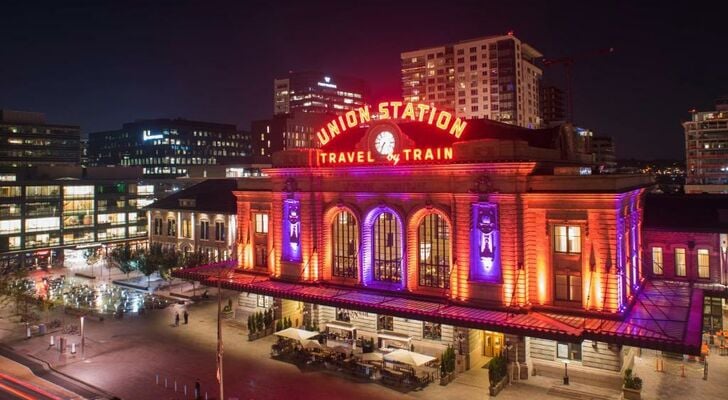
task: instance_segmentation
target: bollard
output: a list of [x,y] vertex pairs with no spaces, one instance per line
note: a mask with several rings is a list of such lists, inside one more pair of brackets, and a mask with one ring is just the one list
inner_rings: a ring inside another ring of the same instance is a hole
[[156,385],[159,385],[159,374],[156,374]]
[[166,376],[164,380],[164,384],[165,390],[168,386],[168,381]]
[[31,337],[31,329],[29,325],[29,324],[26,323],[26,339],[30,339]]
[[208,400],[208,394],[209,393],[205,392],[205,400]]
[[184,393],[185,398],[187,398],[187,387],[186,383],[183,387]]
[[75,342],[71,344],[71,354],[76,354],[76,349]]
[[51,335],[50,338],[50,346],[48,347],[52,347],[55,346],[55,340],[54,335]]
[[177,382],[175,378],[174,385],[174,391],[177,392]]
[[686,377],[685,372],[685,366],[683,363],[681,366],[681,377]]

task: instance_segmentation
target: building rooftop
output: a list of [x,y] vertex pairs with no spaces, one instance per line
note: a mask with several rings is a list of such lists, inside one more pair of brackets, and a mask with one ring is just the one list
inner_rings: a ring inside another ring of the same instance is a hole
[[647,229],[682,231],[723,232],[728,231],[728,195],[714,194],[690,194],[688,195],[647,195],[645,202],[645,212],[643,226]]
[[232,192],[237,189],[238,184],[236,179],[210,179],[176,193],[170,195],[146,207],[148,209],[160,209],[171,210],[182,209],[195,211],[221,213],[224,214],[234,214],[237,212],[236,203],[236,199]]

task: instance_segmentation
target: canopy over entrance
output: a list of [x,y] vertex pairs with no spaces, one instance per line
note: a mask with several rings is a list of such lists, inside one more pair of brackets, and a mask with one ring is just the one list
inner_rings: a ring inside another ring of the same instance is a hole
[[275,335],[286,338],[301,341],[311,338],[318,335],[318,332],[313,332],[295,328],[288,328],[275,333]]

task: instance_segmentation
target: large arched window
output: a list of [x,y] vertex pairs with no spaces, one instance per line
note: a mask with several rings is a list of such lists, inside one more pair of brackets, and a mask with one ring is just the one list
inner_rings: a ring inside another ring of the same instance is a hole
[[331,226],[332,238],[332,274],[337,277],[356,278],[358,273],[357,265],[358,255],[358,229],[356,221],[353,215],[347,211],[340,211],[334,218]]
[[446,220],[437,214],[432,213],[425,216],[422,220],[418,228],[418,246],[419,252],[418,257],[419,279],[419,285],[438,288],[449,288],[450,260],[450,231],[449,226]]
[[402,256],[401,227],[398,218],[391,212],[386,211],[379,214],[373,224],[373,270],[374,280],[389,282],[401,282],[402,278]]

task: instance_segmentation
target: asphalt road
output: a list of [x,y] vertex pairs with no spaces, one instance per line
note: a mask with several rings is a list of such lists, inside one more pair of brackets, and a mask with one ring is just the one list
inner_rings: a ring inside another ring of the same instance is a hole
[[60,398],[47,392],[42,389],[25,382],[16,379],[10,376],[0,373],[0,399],[5,400],[60,400]]

